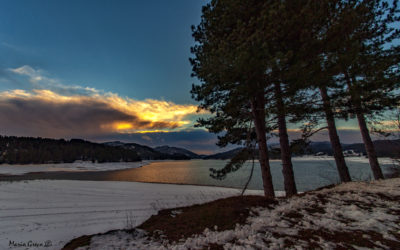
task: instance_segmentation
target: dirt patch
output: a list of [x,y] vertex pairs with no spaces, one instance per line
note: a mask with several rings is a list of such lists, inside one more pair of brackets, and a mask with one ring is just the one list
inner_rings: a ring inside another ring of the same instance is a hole
[[282,215],[285,217],[295,219],[300,219],[304,217],[304,215],[295,211],[292,211],[290,212]]
[[62,250],[73,250],[79,247],[86,246],[88,246],[90,243],[91,239],[93,236],[94,235],[87,236],[89,235],[85,235],[80,237],[79,237],[72,240],[63,247]]
[[[219,231],[234,229],[237,224],[244,224],[250,212],[250,207],[261,207],[272,208],[272,205],[276,204],[277,202],[273,200],[268,200],[261,196],[238,196],[219,200],[203,204],[180,208],[168,209],[160,211],[157,215],[154,215],[137,228],[145,230],[154,236],[160,231],[162,231],[164,236],[171,242],[197,234],[201,234],[205,228],[216,229]],[[179,210],[179,213],[174,212]]]
[[310,214],[320,213],[321,214],[325,213],[325,209],[324,208],[317,205],[312,205],[309,207],[303,209],[308,212]]
[[375,193],[375,195],[379,197],[379,198],[383,200],[396,201],[400,201],[400,196],[389,196],[382,193]]
[[218,244],[214,243],[211,243],[206,247],[203,249],[206,250],[204,249],[210,250],[222,250],[224,249],[223,245]]
[[[180,239],[189,237],[195,234],[199,234],[203,232],[206,227],[214,229],[215,225],[219,231],[234,229],[237,224],[244,224],[247,218],[250,214],[250,207],[262,207],[269,208],[278,203],[276,200],[269,200],[262,196],[238,196],[217,200],[204,204],[163,210],[159,211],[157,215],[152,216],[137,228],[146,230],[151,238],[161,238],[166,239],[172,242]],[[117,231],[113,230],[102,234],[86,235],[73,239],[63,247],[63,250],[73,250],[80,247],[89,245],[92,237],[97,236],[106,235]],[[224,246],[217,244],[210,244],[203,249],[220,250]],[[132,230],[121,230],[129,233]]]

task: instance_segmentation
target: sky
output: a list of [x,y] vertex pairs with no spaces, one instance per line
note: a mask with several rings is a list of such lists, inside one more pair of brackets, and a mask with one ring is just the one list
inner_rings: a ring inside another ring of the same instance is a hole
[[[193,126],[197,118],[208,114],[197,112],[197,103],[191,98],[190,91],[192,83],[198,83],[197,79],[191,78],[190,49],[194,42],[191,36],[190,26],[200,23],[201,7],[208,1],[198,0],[143,1],[129,0],[112,1],[108,0],[71,0],[67,1],[39,0],[0,1],[0,135],[7,135],[61,138],[81,138],[98,142],[118,140],[126,142],[133,142],[154,146],[166,145],[184,147],[195,152],[207,154],[223,150],[214,145],[217,140],[216,136]],[[361,140],[357,129],[357,124],[353,121],[345,123],[340,120],[339,125],[343,142],[357,142]],[[327,133],[323,132],[315,137],[315,140],[327,140]],[[293,139],[298,133],[294,128],[289,132]]]

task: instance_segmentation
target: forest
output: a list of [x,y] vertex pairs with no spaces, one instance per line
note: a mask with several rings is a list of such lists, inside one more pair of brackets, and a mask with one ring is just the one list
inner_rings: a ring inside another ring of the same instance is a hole
[[74,139],[68,140],[60,139],[58,140],[54,139],[26,137],[4,136],[0,136],[0,163],[15,164],[33,164],[56,163],[71,163],[78,160],[85,161],[89,161],[101,163],[106,162],[118,162],[123,161],[125,162],[140,161],[141,159],[135,151],[119,147],[113,147],[102,144],[94,143],[79,139]]

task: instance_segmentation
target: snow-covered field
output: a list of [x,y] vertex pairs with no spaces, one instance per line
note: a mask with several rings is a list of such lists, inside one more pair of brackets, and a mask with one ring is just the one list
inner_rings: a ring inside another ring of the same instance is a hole
[[[115,229],[122,229],[140,224],[161,209],[207,202],[216,199],[240,194],[238,189],[198,186],[124,182],[93,181],[35,180],[33,181],[7,182],[0,182],[0,249],[41,249],[59,249],[70,240],[79,236],[104,232]],[[46,244],[50,247],[15,247],[31,244]],[[248,191],[249,194],[263,194],[259,191]]]
[[214,229],[207,229],[201,234],[176,243],[172,243],[167,241],[161,242],[148,237],[144,231],[138,230],[136,235],[126,233],[121,231],[101,236],[96,236],[92,238],[90,247],[83,247],[79,249],[203,249],[210,244],[220,244],[226,249],[321,249],[368,249],[372,248],[379,249],[400,249],[400,178],[369,183],[355,182],[340,185],[332,189],[328,189],[307,193],[302,196],[297,196],[290,199],[280,201],[273,209],[263,208],[254,208],[245,225],[237,225],[234,230],[218,231]]
[[125,169],[136,168],[146,165],[150,163],[150,161],[130,162],[121,162],[99,163],[94,163],[85,161],[85,162],[66,163],[48,164],[38,164],[22,165],[18,165],[0,164],[0,174],[17,175],[25,174],[31,172],[46,172],[63,171],[68,172],[91,171],[104,171]]

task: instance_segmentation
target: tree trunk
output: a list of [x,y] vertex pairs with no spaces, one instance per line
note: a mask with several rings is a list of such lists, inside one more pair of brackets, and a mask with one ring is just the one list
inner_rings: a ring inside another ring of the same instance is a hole
[[370,165],[375,179],[384,179],[384,177],[379,164],[378,161],[373,143],[371,139],[367,125],[364,116],[360,113],[356,113],[357,117],[364,144],[366,149]]
[[321,87],[320,92],[323,102],[323,107],[325,114],[328,127],[329,136],[337,168],[341,182],[347,182],[352,181],[344,158],[340,141],[337,131],[334,118],[334,113],[333,113],[326,87]]
[[266,198],[274,198],[275,196],[270,169],[268,150],[266,140],[265,112],[265,102],[263,94],[261,94],[251,100],[251,105],[254,122],[256,130],[257,137],[259,148],[259,160],[262,174],[264,193]]
[[274,83],[275,90],[275,94],[277,109],[278,124],[279,132],[280,146],[282,165],[282,171],[284,179],[284,184],[286,196],[291,196],[297,193],[297,190],[294,177],[289,141],[287,132],[286,121],[285,119],[286,117],[282,95],[281,87],[280,83]]
[[372,171],[375,179],[384,179],[383,174],[378,161],[373,143],[370,136],[369,132],[362,109],[360,97],[358,95],[353,89],[351,80],[347,71],[344,71],[345,78],[348,86],[352,103],[354,106],[362,137],[367,154]]

